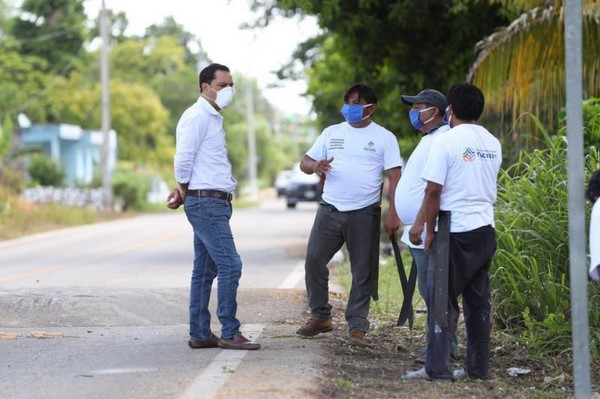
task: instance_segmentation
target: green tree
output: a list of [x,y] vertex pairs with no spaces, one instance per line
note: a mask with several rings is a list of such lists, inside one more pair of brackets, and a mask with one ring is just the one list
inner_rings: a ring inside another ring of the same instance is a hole
[[[556,129],[558,120],[557,115],[565,104],[564,0],[545,1],[541,0],[502,0],[505,6],[523,13],[506,27],[498,29],[478,44],[478,55],[469,72],[468,79],[482,89],[486,95],[486,110],[484,121],[500,120],[499,130],[507,132],[523,113],[531,113],[538,116],[550,131]],[[583,81],[584,97],[600,96],[600,50],[598,46],[598,37],[600,37],[600,3],[596,0],[583,0]],[[525,145],[531,146],[539,144],[539,135],[532,133],[525,141]],[[514,136],[520,134],[518,128]],[[536,132],[535,128],[526,131]],[[529,121],[528,117],[521,120]],[[534,141],[527,141],[530,137]]]
[[274,114],[272,107],[261,94],[256,82],[242,76],[236,75],[234,79],[236,89],[234,101],[228,108],[222,111],[224,118],[224,128],[226,132],[226,141],[229,158],[232,164],[234,176],[239,180],[247,179],[249,175],[248,152],[248,117],[247,112],[248,90],[252,88],[253,107],[256,112],[254,116],[258,176],[263,180],[264,184],[270,184],[277,172],[290,165],[290,157],[293,157],[292,162],[299,158],[298,154],[293,153],[288,145],[281,145],[285,140],[279,140],[275,138],[274,121],[268,117]]
[[111,79],[118,79],[129,82],[135,82],[152,88],[159,96],[162,104],[169,112],[169,119],[164,129],[174,138],[176,124],[183,111],[198,99],[199,91],[195,67],[185,64],[184,59],[185,49],[175,36],[165,35],[140,39],[128,39],[114,46],[111,52]]
[[[109,40],[113,43],[120,43],[130,38],[125,35],[125,31],[129,24],[129,20],[124,12],[120,12],[116,13],[111,9],[107,9],[106,12],[108,21],[109,31]],[[93,27],[90,32],[90,38],[100,37],[99,19],[100,18],[96,18]]]
[[47,76],[44,72],[46,65],[45,60],[34,56],[23,56],[15,51],[5,48],[0,53],[0,116],[4,117],[8,116],[15,117],[20,112],[26,113],[31,118],[40,120],[45,118],[46,111],[42,99],[42,94],[47,82]]
[[[172,161],[173,149],[173,142],[166,133],[166,125],[168,118],[168,112],[162,105],[158,96],[154,91],[146,86],[136,83],[127,83],[117,80],[110,82],[111,104],[111,128],[117,131],[119,159],[141,163],[147,163],[157,165],[164,164]],[[75,124],[91,130],[98,130],[101,125],[100,114],[101,89],[99,82],[89,82],[76,73],[69,78],[55,77],[52,83],[52,87],[48,90],[47,99],[49,105],[49,120]]]
[[2,40],[7,33],[8,31],[8,24],[10,7],[9,6],[5,0],[0,0],[0,40]]
[[137,40],[133,39],[127,40],[114,46],[110,53],[111,79],[120,79],[124,81],[135,82],[146,82],[157,76],[164,76],[177,72],[185,67],[183,56],[184,50],[177,42],[177,38],[172,36],[161,36],[161,37]]
[[165,18],[161,24],[154,24],[146,28],[144,39],[155,38],[166,36],[178,38],[178,43],[184,50],[184,62],[191,67],[195,67],[198,62],[204,60],[208,61],[208,57],[202,47],[200,40],[193,34],[185,30],[182,25],[178,24],[172,16],[170,16]]
[[[311,84],[308,92],[314,99],[316,112],[321,123],[339,113],[339,97],[350,84],[360,81],[367,83],[374,87],[380,98],[380,103],[386,111],[378,114],[378,122],[395,131],[402,125],[405,130],[412,131],[407,122],[406,109],[401,105],[399,95],[403,93],[415,93],[426,87],[430,87],[445,91],[455,83],[464,81],[466,73],[472,60],[472,52],[475,45],[489,30],[489,26],[497,26],[507,22],[502,7],[498,4],[475,0],[434,0],[417,2],[412,0],[318,0],[309,2],[304,0],[253,0],[254,9],[263,11],[263,17],[254,25],[265,26],[277,15],[291,16],[304,15],[314,15],[324,32],[320,38],[310,38],[309,46],[302,46],[303,56],[299,59],[309,73]],[[340,71],[345,81],[342,85],[339,79],[335,79],[330,87],[324,88],[328,81],[326,77],[316,77],[320,73],[333,74]],[[312,84],[313,79],[320,81],[318,87]],[[316,63],[321,64],[317,71],[312,69]],[[334,103],[332,99],[335,92],[339,93]],[[329,36],[334,44],[325,43]]]
[[[157,165],[171,165],[174,153],[174,143],[166,133],[166,128],[168,117],[168,113],[161,103],[157,94],[149,88],[142,85],[116,82],[111,82],[111,99],[112,103],[111,114],[113,128],[118,131],[120,139],[119,144],[119,159],[135,161]],[[99,98],[100,92],[98,87],[97,93]]]
[[18,40],[20,48],[19,52],[24,55],[33,55],[46,60],[48,71],[65,74],[70,72],[77,64],[78,55],[82,52],[87,33],[85,25],[86,19],[82,0],[24,0],[20,8],[21,14],[14,20],[11,34]]
[[166,129],[168,134],[174,139],[177,122],[184,111],[198,99],[200,91],[198,85],[198,75],[194,68],[188,67],[172,73],[160,76],[156,76],[148,82],[160,98],[162,104],[169,112],[169,121]]
[[11,146],[13,134],[12,129],[12,124],[10,118],[6,117],[3,122],[0,126],[0,163],[3,159],[3,158],[8,152]]

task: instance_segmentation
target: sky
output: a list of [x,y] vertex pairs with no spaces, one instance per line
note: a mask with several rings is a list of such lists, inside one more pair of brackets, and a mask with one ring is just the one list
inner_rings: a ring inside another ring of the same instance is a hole
[[[266,29],[244,30],[239,28],[241,24],[256,21],[256,16],[249,8],[249,0],[105,0],[106,8],[126,13],[129,23],[127,34],[143,34],[148,25],[162,23],[166,17],[171,16],[188,31],[200,39],[201,45],[211,60],[228,66],[232,72],[255,78],[265,97],[273,105],[289,115],[296,114],[307,115],[310,111],[310,102],[300,94],[306,90],[306,82],[279,81],[273,71],[277,70],[289,61],[293,52],[299,43],[317,34],[319,29],[315,18],[291,19],[278,18]],[[102,4],[102,0],[86,0],[84,3],[89,19],[96,18]],[[274,84],[279,84],[282,88],[268,88]]]

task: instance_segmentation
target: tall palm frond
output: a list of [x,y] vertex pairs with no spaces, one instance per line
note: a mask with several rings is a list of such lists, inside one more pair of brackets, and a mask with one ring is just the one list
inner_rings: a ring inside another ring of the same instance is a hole
[[[497,118],[508,118],[508,122],[514,123],[524,113],[536,114],[550,129],[557,127],[557,113],[565,106],[564,6],[562,0],[553,0],[531,9],[512,22],[508,27],[502,28],[477,44],[478,55],[469,72],[467,80],[480,87],[486,96],[486,119]],[[600,96],[600,42],[600,0],[583,0],[583,53],[584,97]],[[513,5],[519,0],[504,1]]]

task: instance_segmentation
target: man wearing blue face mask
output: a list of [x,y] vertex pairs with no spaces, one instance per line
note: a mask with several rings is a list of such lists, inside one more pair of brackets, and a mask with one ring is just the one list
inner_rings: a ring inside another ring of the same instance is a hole
[[379,252],[378,241],[380,226],[382,176],[385,172],[389,180],[390,206],[384,225],[386,233],[396,236],[399,223],[395,207],[394,195],[401,173],[402,161],[396,137],[391,132],[374,122],[371,118],[377,109],[377,97],[372,88],[363,84],[356,84],[348,89],[344,95],[344,103],[341,112],[346,121],[326,128],[303,158],[300,165],[301,170],[309,175],[315,173],[326,176],[321,201],[309,239],[305,265],[305,279],[311,315],[306,324],[296,332],[301,336],[312,336],[333,330],[328,293],[328,271],[327,264],[345,242],[350,257],[352,280],[352,285],[345,314],[348,325],[351,346],[369,346],[365,335],[369,329],[368,315],[371,296],[377,283],[376,258]]
[[[411,107],[408,114],[412,125],[423,136],[413,151],[406,164],[395,194],[396,207],[400,220],[404,225],[404,230],[401,241],[408,246],[417,267],[418,288],[422,299],[426,298],[426,292],[427,271],[429,258],[424,250],[423,243],[425,227],[425,217],[424,210],[420,206],[423,199],[426,182],[419,177],[426,163],[432,141],[436,137],[449,129],[448,125],[444,120],[446,105],[446,97],[437,90],[424,89],[415,96],[401,95],[402,103]],[[450,349],[452,358],[456,360],[457,340],[455,335]],[[423,350],[423,355],[427,351]]]

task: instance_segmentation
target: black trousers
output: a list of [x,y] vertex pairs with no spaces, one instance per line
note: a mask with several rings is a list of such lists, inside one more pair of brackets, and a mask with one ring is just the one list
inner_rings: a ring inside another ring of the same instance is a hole
[[447,328],[436,325],[434,318],[434,286],[435,254],[437,243],[437,235],[432,244],[432,255],[429,259],[426,302],[428,310],[428,337],[425,369],[430,377],[438,379],[453,379],[453,372],[450,365],[450,348],[451,340],[456,331],[459,314],[458,297],[462,294],[464,315],[467,337],[467,352],[464,363],[465,371],[470,378],[488,378],[489,358],[489,347],[491,323],[491,291],[488,271],[496,249],[495,230],[489,225],[468,232],[450,233],[449,255],[448,294],[447,300],[448,318]]

